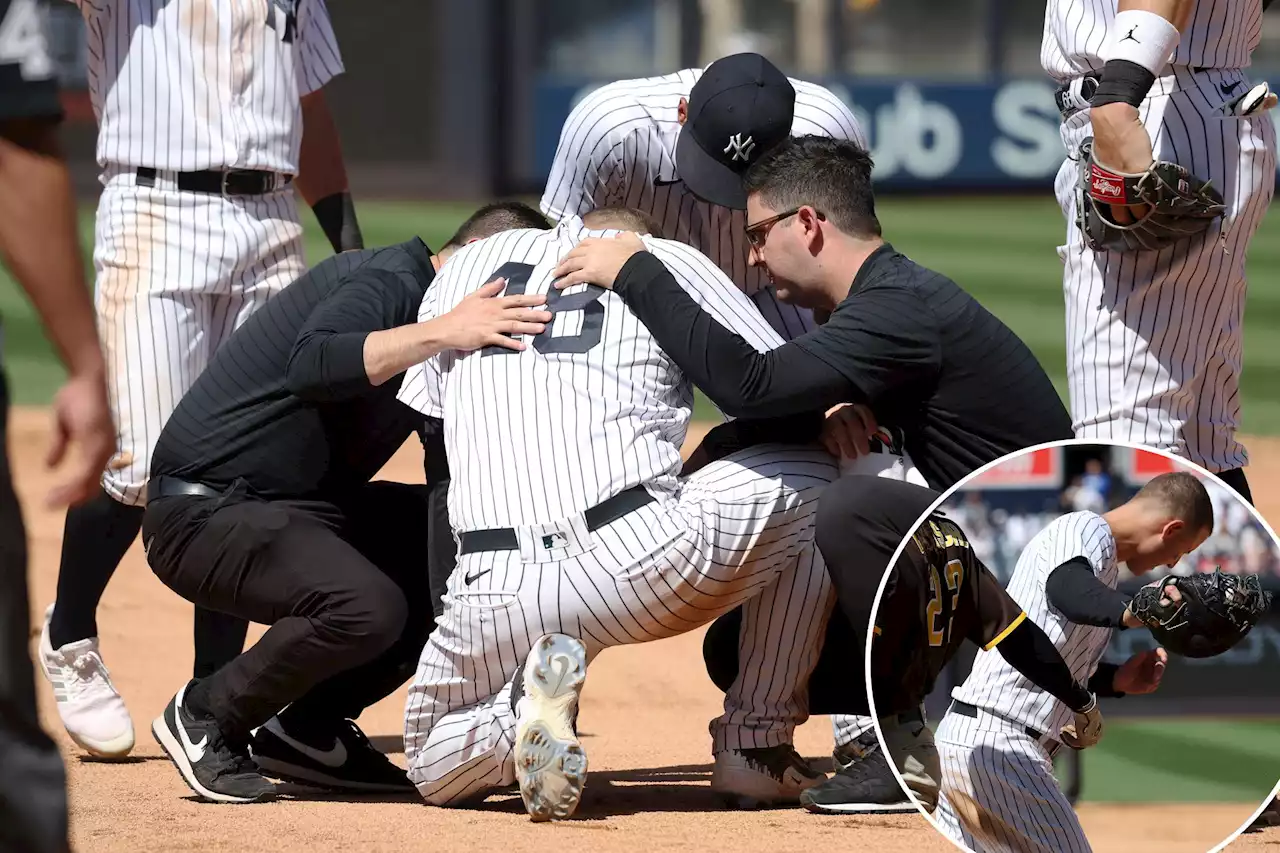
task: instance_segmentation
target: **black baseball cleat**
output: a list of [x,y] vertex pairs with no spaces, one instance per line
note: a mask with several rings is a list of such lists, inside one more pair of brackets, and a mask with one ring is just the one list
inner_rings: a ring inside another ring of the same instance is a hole
[[914,813],[918,809],[899,784],[882,749],[877,746],[846,767],[839,768],[835,774],[824,782],[801,792],[799,796],[800,803],[810,812],[836,814],[879,813]]
[[258,771],[249,755],[247,739],[242,740],[225,737],[213,718],[193,718],[183,706],[183,697],[194,681],[183,687],[167,705],[162,715],[154,720],[151,729],[154,737],[176,766],[185,782],[201,799],[217,803],[251,803],[275,799],[275,786]]
[[263,773],[287,781],[339,791],[356,792],[410,792],[416,789],[403,770],[378,751],[352,720],[303,726],[291,721],[287,732],[278,715],[259,728],[251,741],[253,759]]

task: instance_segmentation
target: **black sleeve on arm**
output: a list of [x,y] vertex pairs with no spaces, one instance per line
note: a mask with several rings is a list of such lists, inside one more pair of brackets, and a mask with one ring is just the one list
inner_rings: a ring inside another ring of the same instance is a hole
[[722,412],[733,417],[772,417],[824,410],[838,404],[865,400],[854,384],[838,371],[796,344],[786,344],[766,354],[758,353],[749,343],[718,323],[691,298],[657,257],[647,252],[639,252],[626,262],[612,288],[653,335],[661,347]]
[[1073,710],[1079,710],[1090,702],[1090,693],[1076,682],[1064,660],[1051,641],[1041,628],[1029,619],[1023,618],[995,647],[1005,660],[1020,673]]
[[287,366],[286,384],[290,392],[303,399],[314,401],[334,401],[358,397],[372,389],[364,363],[364,342],[368,334],[402,325],[416,317],[421,294],[401,280],[397,274],[382,270],[362,270],[332,293],[316,307],[296,338]]
[[1124,628],[1122,618],[1127,606],[1127,597],[1098,580],[1087,560],[1082,557],[1076,557],[1059,566],[1052,571],[1046,581],[1046,594],[1048,601],[1070,621],[1077,624],[1116,628]]
[[1119,667],[1115,664],[1100,662],[1088,683],[1088,689],[1100,697],[1117,698],[1127,695],[1115,689],[1114,680]]

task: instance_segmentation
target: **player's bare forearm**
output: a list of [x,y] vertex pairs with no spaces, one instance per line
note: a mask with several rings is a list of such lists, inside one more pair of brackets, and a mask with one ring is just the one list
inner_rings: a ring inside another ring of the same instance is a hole
[[348,191],[348,179],[343,158],[338,132],[323,90],[318,90],[301,97],[303,132],[300,150],[299,173],[295,182],[304,200],[311,206],[332,195]]
[[337,130],[323,92],[317,91],[302,97],[303,133],[297,182],[299,191],[310,206],[335,252],[362,249],[364,245],[348,183]]
[[365,371],[372,386],[380,385],[414,365],[427,360],[448,347],[438,326],[434,326],[431,321],[370,333],[365,339],[364,348]]
[[58,146],[55,125],[45,120],[25,120],[0,123],[0,253],[39,313],[63,363],[72,375],[103,375],[103,358],[98,340],[93,307],[84,276],[84,264],[77,236],[75,210],[70,178]]

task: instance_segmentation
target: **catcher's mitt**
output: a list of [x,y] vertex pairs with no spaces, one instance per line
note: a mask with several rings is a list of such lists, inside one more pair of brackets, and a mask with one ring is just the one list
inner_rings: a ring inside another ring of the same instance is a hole
[[[1244,637],[1270,607],[1271,594],[1263,591],[1257,575],[1239,575],[1223,573],[1219,568],[1211,574],[1199,574],[1188,577],[1167,576],[1158,583],[1141,588],[1128,605],[1131,613],[1149,627],[1154,637],[1170,652],[1192,658],[1212,657],[1228,650]],[[1166,586],[1176,586],[1181,596],[1181,601],[1171,601],[1164,596]]]
[[[1080,176],[1077,204],[1078,224],[1089,246],[1096,251],[1106,250],[1131,251],[1160,249],[1203,232],[1226,211],[1222,196],[1208,181],[1203,181],[1183,167],[1167,161],[1154,161],[1145,172],[1138,174],[1121,173],[1100,164],[1092,157],[1092,137],[1087,137],[1079,148]],[[1148,205],[1149,212],[1133,223],[1119,224],[1112,216],[1110,205]]]

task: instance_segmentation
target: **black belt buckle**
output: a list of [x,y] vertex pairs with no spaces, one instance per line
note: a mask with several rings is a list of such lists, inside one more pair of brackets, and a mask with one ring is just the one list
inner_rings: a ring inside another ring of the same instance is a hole
[[222,490],[200,483],[186,481],[178,478],[166,476],[157,476],[149,479],[147,486],[147,495],[148,501],[167,496],[186,496],[212,498],[222,497],[226,490]]
[[234,169],[221,172],[221,193],[225,196],[256,195],[264,194],[275,189],[275,173]]

